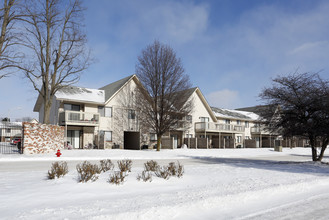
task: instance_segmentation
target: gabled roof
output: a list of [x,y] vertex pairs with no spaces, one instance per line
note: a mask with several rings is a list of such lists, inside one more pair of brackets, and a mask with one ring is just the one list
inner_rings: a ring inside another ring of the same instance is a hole
[[209,114],[213,121],[215,122],[217,121],[216,117],[211,109],[211,108],[203,95],[201,91],[198,87],[195,87],[180,91],[177,92],[180,100],[180,103],[176,103],[175,109],[180,109],[186,103],[187,103],[193,94],[194,92],[198,96]]
[[195,91],[197,88],[198,87],[193,87],[195,88],[192,88],[176,92],[175,95],[175,97],[179,97],[179,102],[175,103],[175,107],[174,105],[175,110],[178,110],[182,108],[188,101],[191,96]]
[[214,113],[209,105],[207,101],[203,95],[201,91],[197,86],[195,89],[196,94],[199,96],[199,97],[201,101],[204,105],[209,114],[215,123],[216,121],[217,123],[217,119]]
[[125,78],[124,78],[112,83],[100,88],[100,90],[104,90],[105,92],[105,102],[106,102],[112,97],[128,82],[134,77],[137,77],[134,75],[132,75]]
[[225,109],[215,107],[211,107],[212,110],[216,116],[217,117],[225,118],[229,119],[233,119],[250,120],[259,120],[259,115],[252,112],[235,110]]

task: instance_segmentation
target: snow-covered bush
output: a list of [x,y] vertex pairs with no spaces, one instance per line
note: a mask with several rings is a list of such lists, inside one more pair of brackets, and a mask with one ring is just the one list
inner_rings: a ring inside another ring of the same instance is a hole
[[132,162],[131,160],[127,159],[126,160],[122,160],[118,161],[117,162],[120,172],[125,172],[123,173],[130,172],[131,172]]
[[156,162],[158,161],[149,160],[151,161],[148,161],[145,163],[144,164],[145,171],[150,171],[155,172],[159,167],[158,163]]
[[127,175],[127,173],[126,172],[116,171],[111,175],[110,176],[110,177],[108,181],[110,183],[118,185],[124,182],[125,178]]
[[79,182],[88,182],[89,180],[94,181],[96,181],[98,178],[98,174],[102,173],[101,172],[101,170],[99,166],[95,164],[91,164],[90,162],[86,161],[84,161],[84,162],[77,165],[76,168],[78,172],[78,178]]
[[110,159],[106,159],[108,160],[100,160],[100,168],[102,172],[105,172],[113,169],[114,167],[114,165]]
[[159,166],[157,170],[153,173],[158,177],[161,178],[166,179],[166,180],[170,178],[170,173],[168,167],[169,166]]
[[51,171],[50,169],[48,172],[48,179],[55,179],[56,177],[59,178],[67,174],[68,173],[68,169],[67,162],[54,162],[56,163],[52,163]]
[[138,174],[137,179],[138,181],[143,180],[145,182],[150,181],[151,183],[152,179],[152,174],[148,171],[144,170],[141,174]]
[[179,178],[183,176],[184,172],[184,167],[177,160],[177,163],[173,162],[171,162],[166,166],[159,166],[157,162],[152,160],[145,163],[144,164],[144,170],[142,174],[138,174],[137,179],[138,180],[148,181],[152,181],[152,173],[159,178],[168,179],[172,176],[175,176]]
[[169,163],[168,168],[167,166],[168,171],[170,174],[170,176],[177,176],[178,178],[182,177],[184,172],[184,168],[179,162],[178,160],[177,163],[177,164],[173,162]]

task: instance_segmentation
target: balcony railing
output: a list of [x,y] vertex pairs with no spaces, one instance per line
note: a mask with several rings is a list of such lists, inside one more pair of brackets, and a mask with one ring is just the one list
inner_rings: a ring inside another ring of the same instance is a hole
[[94,126],[98,126],[99,124],[99,117],[100,119],[99,113],[80,112],[76,111],[69,111],[65,110],[67,111],[61,112],[59,114],[59,124],[62,125],[75,125]]
[[202,132],[206,131],[211,132],[224,132],[237,133],[244,132],[246,127],[239,125],[224,124],[209,122],[198,122],[196,123],[195,124],[195,130],[198,132]]
[[251,126],[250,131],[252,134],[257,133],[261,133],[262,130],[261,127],[252,127]]
[[255,127],[251,127],[250,130],[251,134],[273,134],[277,135],[277,132],[271,132],[267,129],[266,128],[265,126],[253,126]]

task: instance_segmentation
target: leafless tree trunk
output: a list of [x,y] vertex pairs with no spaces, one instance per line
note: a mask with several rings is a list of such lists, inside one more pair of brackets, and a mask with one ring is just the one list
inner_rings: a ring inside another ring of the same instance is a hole
[[2,8],[0,8],[0,22],[1,26],[0,45],[0,79],[7,76],[12,73],[13,73],[14,69],[18,66],[20,62],[19,62],[22,58],[22,54],[19,53],[16,47],[19,42],[19,36],[20,34],[15,27],[15,23],[23,16],[20,11],[20,7],[17,0],[4,0],[3,3]]
[[184,70],[180,60],[172,48],[155,41],[154,43],[146,47],[138,58],[138,63],[136,66],[136,74],[144,86],[150,97],[147,99],[142,99],[137,102],[139,111],[141,115],[143,123],[146,123],[157,135],[157,150],[160,150],[162,136],[172,128],[180,121],[192,111],[192,104],[185,95],[185,91],[190,88],[190,81],[188,75],[184,75]]
[[55,93],[62,88],[75,83],[79,80],[81,72],[89,66],[89,52],[85,49],[86,37],[81,31],[82,30],[83,8],[80,0],[65,1],[55,0],[38,1],[29,1],[25,5],[25,10],[27,14],[25,29],[27,33],[23,43],[30,53],[26,63],[27,65],[22,68],[26,76],[31,82],[35,90],[37,90],[43,99],[44,107],[44,116],[43,123],[50,123],[49,117],[50,111]]

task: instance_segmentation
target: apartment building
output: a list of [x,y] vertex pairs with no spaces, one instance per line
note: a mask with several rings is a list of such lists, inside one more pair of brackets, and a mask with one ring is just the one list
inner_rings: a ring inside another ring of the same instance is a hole
[[[154,148],[156,141],[156,134],[149,128],[144,126],[135,105],[136,101],[136,96],[146,92],[136,75],[132,75],[97,89],[84,88],[72,86],[66,87],[56,93],[51,108],[50,120],[52,124],[65,126],[65,134],[67,143],[75,149],[89,148],[106,149],[116,148],[127,149],[131,149]],[[181,92],[184,102],[192,101],[193,105],[190,115],[183,118],[163,136],[163,142],[162,146],[175,149],[181,147],[185,142],[189,147],[218,148],[262,147],[262,140],[266,131],[260,129],[258,115],[250,111],[232,110],[210,107],[204,96],[199,88],[195,87]],[[43,124],[43,103],[41,97],[39,96],[34,107],[34,111],[39,113],[39,121]],[[251,144],[249,140],[254,140],[254,144]]]

